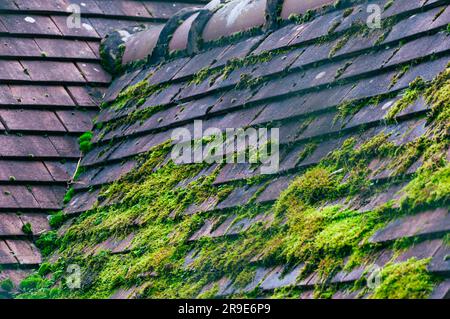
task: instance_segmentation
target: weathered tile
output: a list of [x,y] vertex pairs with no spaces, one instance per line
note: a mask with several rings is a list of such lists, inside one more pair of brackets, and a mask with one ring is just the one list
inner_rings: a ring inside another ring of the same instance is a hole
[[37,265],[41,263],[42,259],[40,254],[37,248],[31,243],[25,240],[5,240],[6,244],[10,247],[14,255],[17,259],[21,265]]
[[75,102],[78,106],[87,107],[95,107],[99,106],[100,102],[100,95],[99,97],[100,92],[95,90],[90,87],[69,86],[68,85],[67,90],[73,98]]
[[63,162],[57,161],[45,161],[44,163],[47,169],[55,181],[68,181],[72,178],[74,174],[76,169],[77,163],[72,161],[67,161]]
[[389,241],[405,237],[423,236],[443,232],[450,230],[450,216],[447,209],[437,209],[418,214],[397,219],[381,230],[376,233],[370,240],[375,243]]
[[16,258],[14,256],[11,250],[8,246],[5,241],[1,240],[0,241],[0,265],[11,264],[17,264],[18,262]]
[[96,59],[96,56],[86,42],[77,40],[51,39],[41,39],[37,38],[35,40],[40,49],[40,55],[44,57],[66,58],[87,59]]
[[449,299],[450,297],[450,279],[446,279],[435,288],[432,293],[430,297],[430,299]]
[[0,157],[44,157],[48,158],[53,157],[57,157],[59,156],[56,150],[52,144],[48,137],[41,136],[35,135],[24,135],[4,134],[0,134]]
[[66,186],[29,186],[31,192],[38,203],[40,208],[49,210],[50,209],[58,210],[62,208],[63,198],[66,192]]
[[79,147],[78,142],[78,138],[73,136],[49,136],[49,139],[56,150],[61,157],[72,157],[78,158],[80,155]]
[[264,280],[259,286],[264,290],[270,290],[283,287],[292,286],[296,284],[297,278],[303,269],[305,265],[301,264],[293,269],[286,273],[286,269],[281,266],[276,267]]
[[20,61],[14,61],[0,60],[0,80],[10,81],[12,80],[19,81],[23,81],[30,80],[30,76],[29,75],[19,62]]
[[[0,213],[0,237],[9,236],[15,236],[24,235],[23,231],[22,230],[23,224],[21,220],[17,214],[11,213]],[[0,259],[1,260],[1,256]],[[0,262],[1,265],[1,261]]]
[[440,12],[441,8],[436,8],[431,10],[411,16],[407,19],[401,21],[393,26],[392,30],[382,43],[387,43],[418,33],[426,31],[430,28],[432,23],[435,16]]
[[67,214],[77,214],[82,212],[87,211],[92,208],[97,201],[97,197],[99,193],[99,191],[95,191],[91,192],[88,191],[75,194],[71,201],[67,204],[64,210]]
[[42,162],[26,161],[8,161],[0,160],[0,180],[4,182],[20,182],[24,181],[31,182],[29,181],[40,182],[38,181],[46,182],[53,181],[53,179]]
[[197,55],[187,62],[181,70],[177,72],[174,78],[175,79],[181,78],[189,75],[193,75],[204,68],[208,67],[212,64],[216,62],[217,57],[225,50],[229,47],[219,47],[217,48],[211,49],[203,53]]
[[37,214],[32,213],[28,214],[24,214],[20,215],[20,218],[24,225],[25,224],[30,224],[32,229],[33,235],[39,235],[50,230],[51,229],[48,220],[48,216],[45,214]]
[[80,28],[70,28],[67,24],[67,18],[64,16],[52,16],[51,18],[54,23],[64,36],[72,36],[87,37],[97,39],[101,37],[96,31],[93,26],[90,20],[86,18],[82,19]]
[[450,248],[448,244],[447,243],[443,243],[440,248],[434,255],[431,261],[428,265],[427,267],[429,271],[436,273],[443,274],[448,274],[450,271],[450,261],[449,257],[450,253]]
[[56,114],[68,132],[76,132],[83,133],[92,130],[93,126],[93,119],[97,112],[93,111],[77,111],[56,111]]
[[230,208],[247,204],[248,202],[261,186],[262,185],[255,185],[253,186],[246,186],[239,188],[234,189],[231,194],[217,205],[216,209],[221,209]]
[[[17,14],[2,14],[0,20],[10,33],[15,34],[25,34],[48,35],[62,35],[58,28],[55,24],[49,17],[45,16]],[[65,17],[61,17],[65,21]]]
[[74,105],[74,103],[67,91],[62,86],[36,85],[10,85],[11,92],[15,102],[10,104],[27,105],[47,105],[70,106]]
[[257,203],[263,203],[272,201],[276,200],[280,196],[281,192],[285,190],[293,179],[293,176],[283,176],[276,179],[267,186],[261,193],[256,200]]
[[414,244],[411,248],[409,248],[396,259],[396,262],[404,262],[408,260],[413,257],[419,260],[429,258],[433,256],[438,250],[442,245],[442,240],[427,240],[422,242],[418,244]]
[[76,64],[79,69],[86,80],[91,83],[109,83],[111,80],[111,75],[110,75],[97,63],[77,62]]
[[34,131],[57,132],[65,132],[66,130],[53,112],[48,111],[32,110],[28,110],[21,109],[17,110],[0,110],[0,116],[6,125],[9,130],[20,131]]
[[23,39],[11,37],[0,37],[0,56],[16,57],[41,56],[41,50],[33,39]]
[[77,82],[84,83],[85,80],[80,73],[74,64],[70,62],[59,62],[37,61],[22,61],[22,66],[26,69],[30,76],[33,81],[41,81],[68,82]]

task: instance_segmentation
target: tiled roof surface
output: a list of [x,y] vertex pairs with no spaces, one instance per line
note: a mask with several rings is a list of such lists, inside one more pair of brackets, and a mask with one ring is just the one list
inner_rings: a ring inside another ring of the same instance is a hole
[[[407,214],[402,213],[407,186],[427,159],[421,153],[405,157],[376,154],[365,165],[362,173],[369,185],[358,192],[318,202],[316,209],[326,210],[335,205],[357,214],[346,221],[362,218],[360,224],[370,221],[371,213],[387,205],[396,214],[361,244],[370,246],[370,258],[350,270],[343,267],[353,251],[340,251],[349,255],[337,258],[343,264],[327,275],[295,259],[279,264],[265,260],[269,246],[254,247],[252,255],[241,255],[238,264],[255,270],[251,279],[244,287],[236,282],[236,270],[213,269],[207,275],[195,274],[196,260],[204,261],[209,249],[229,247],[227,241],[236,240],[235,248],[246,241],[255,229],[270,232],[276,218],[273,205],[287,187],[352,141],[355,150],[384,135],[386,144],[405,150],[422,138],[434,138],[429,113],[435,112],[430,101],[420,96],[397,112],[392,111],[414,87],[411,86],[419,77],[429,84],[446,70],[450,60],[449,24],[450,22],[450,1],[429,0],[389,0],[368,1],[382,8],[383,28],[370,30],[364,25],[371,13],[367,11],[367,1],[343,1],[341,6],[321,7],[334,1],[312,1],[306,8],[300,2],[285,1],[282,8],[277,7],[274,26],[267,27],[265,7],[282,2],[244,0],[223,5],[213,1],[214,12],[191,22],[188,15],[172,31],[189,28],[179,37],[189,40],[182,46],[186,51],[171,50],[160,43],[161,35],[150,47],[140,31],[122,43],[125,53],[134,52],[129,61],[118,59],[119,64],[125,67],[105,93],[102,108],[93,131],[92,148],[82,159],[80,177],[72,184],[75,193],[64,209],[70,219],[59,233],[63,235],[73,222],[66,239],[82,246],[81,252],[88,260],[105,249],[115,255],[138,258],[147,252],[139,240],[153,235],[147,232],[146,207],[141,181],[135,172],[146,174],[139,156],[171,139],[174,128],[193,129],[194,120],[203,120],[203,128],[280,127],[280,172],[271,176],[261,176],[261,168],[252,164],[225,164],[206,167],[195,175],[173,186],[173,192],[162,193],[169,198],[180,189],[189,189],[196,181],[214,173],[213,190],[203,201],[195,201],[156,219],[162,226],[173,225],[176,239],[182,241],[182,247],[173,254],[184,262],[186,286],[198,281],[201,285],[182,297],[215,296],[280,296],[280,289],[300,289],[300,298],[312,298],[317,287],[333,287],[332,298],[371,296],[365,289],[363,292],[346,289],[365,276],[372,265],[382,266],[430,258],[426,271],[436,277],[431,298],[449,297],[448,194],[434,194]],[[168,296],[158,289],[169,291],[170,271],[179,266],[174,262],[163,268],[167,275],[149,267],[142,273],[134,274],[136,265],[127,265],[126,258],[111,257],[110,264],[131,268],[123,276],[134,277],[129,283],[119,280],[113,295],[102,297]],[[23,86],[26,77],[32,77],[32,83],[43,81],[47,86],[67,77],[68,84],[79,88],[92,69],[92,64],[63,72],[58,66],[39,81],[39,65],[8,62],[6,78],[15,74],[15,68],[26,68],[23,79],[10,80]],[[26,180],[31,185],[32,198],[19,201],[22,205],[37,201],[34,190],[39,188],[40,194],[60,185],[53,172],[62,170],[55,164],[52,171],[52,156],[42,162],[30,161],[35,166],[42,164],[46,171],[23,166],[34,174],[24,172],[25,179],[35,175],[41,184]],[[69,124],[71,112],[42,118],[49,138],[65,136],[70,126],[75,134],[90,127]],[[25,136],[29,127],[36,139],[41,125],[11,111],[0,115],[6,129],[20,131]],[[176,231],[182,227],[176,222],[198,218],[199,222],[187,238],[176,238]],[[122,225],[130,216],[119,216],[122,203],[132,202],[138,215],[130,224]],[[103,280],[110,278],[106,268],[93,273],[86,269],[91,277],[101,272],[104,277],[91,282],[83,293],[89,296],[89,285],[104,288]],[[13,189],[22,180],[19,174],[13,184],[5,172],[5,182],[14,199],[27,190]],[[122,194],[114,184],[123,187],[127,182],[135,183],[136,194]],[[82,232],[80,224],[105,231],[105,236]],[[443,160],[447,164],[450,159],[447,131],[441,146],[446,148]],[[152,168],[156,175],[170,159],[168,156]],[[338,233],[347,227],[345,223],[335,228],[335,241],[345,240]],[[242,209],[256,207],[258,212],[241,216]],[[168,249],[151,258],[164,260]],[[293,14],[296,23],[280,22]],[[50,260],[66,256],[63,249]],[[58,209],[51,199],[46,209]],[[7,205],[19,205],[13,200],[5,197]],[[355,177],[350,174],[342,177],[342,183]],[[108,81],[90,79],[99,85]],[[62,183],[71,174],[59,177]],[[172,232],[161,233],[171,239]],[[145,259],[138,265],[153,263]],[[16,160],[4,166],[18,165]],[[229,190],[223,198],[220,190]],[[100,216],[92,222],[92,213]],[[61,202],[62,195],[52,197]],[[164,281],[168,286],[163,289],[160,286]],[[434,184],[425,184],[433,191]],[[4,247],[13,247],[7,240]],[[398,250],[399,242],[406,246]],[[344,169],[332,173],[339,175]]]
[[[81,155],[78,144],[78,136],[92,128],[92,120],[98,112],[99,100],[112,78],[100,65],[99,41],[114,29],[137,25],[162,25],[180,9],[202,4],[202,0],[188,3],[181,1],[159,2],[155,1],[59,0],[1,0],[0,5],[0,270],[0,281],[9,276],[16,285],[34,267],[41,263],[41,256],[31,239],[49,229],[47,214],[61,209],[68,182],[72,179]],[[70,14],[76,10],[75,4],[81,9],[80,28],[69,28]],[[32,235],[27,230],[28,223],[32,229]]]
[[[191,204],[183,213],[188,215],[213,213],[188,239],[196,248],[186,256],[186,263],[194,262],[196,251],[202,251],[201,238],[214,238],[220,241],[246,232],[259,223],[269,223],[273,216],[262,213],[250,218],[236,215],[235,208],[274,202],[293,180],[353,137],[359,146],[382,133],[389,136],[388,141],[398,146],[406,145],[425,135],[429,128],[426,117],[431,108],[421,97],[387,121],[387,115],[417,77],[429,82],[445,70],[449,62],[450,44],[448,30],[450,11],[447,1],[382,1],[370,1],[383,9],[384,29],[365,32],[361,30],[370,13],[366,11],[366,3],[323,12],[311,20],[246,37],[230,44],[220,41],[208,46],[208,41],[259,25],[259,19],[247,19],[248,11],[241,14],[236,20],[249,25],[230,26],[230,34],[223,28],[219,11],[223,10],[227,19],[233,10],[223,6],[203,28],[203,40],[209,48],[195,54],[173,59],[128,72],[116,79],[107,92],[105,102],[113,104],[100,112],[93,138],[94,147],[81,161],[84,171],[75,187],[76,194],[65,210],[75,215],[90,209],[95,205],[108,206],[116,203],[104,196],[98,197],[101,187],[120,179],[140,165],[135,157],[169,139],[174,128],[184,127],[192,131],[192,121],[202,119],[204,128],[280,127],[280,141],[282,153],[280,172],[259,184],[244,182],[261,174],[260,169],[251,164],[224,164],[212,184],[216,187],[234,185],[231,193],[224,199],[212,196],[202,203]],[[199,295],[213,289],[215,296],[226,296],[248,292],[257,287],[262,295],[283,287],[300,287],[305,291],[300,296],[306,298],[313,296],[311,289],[325,282],[330,285],[344,285],[358,281],[372,263],[381,267],[390,262],[399,263],[413,257],[420,259],[431,258],[428,271],[444,276],[449,274],[448,247],[442,240],[450,229],[450,216],[444,200],[442,206],[419,210],[413,215],[394,219],[370,238],[370,243],[381,245],[369,262],[350,271],[340,270],[331,277],[324,277],[313,271],[307,278],[299,276],[305,265],[264,265],[264,261],[255,256],[247,262],[257,270],[249,286],[241,288],[227,275],[204,286]],[[372,186],[368,194],[359,194],[350,199],[342,198],[333,203],[322,203],[323,207],[337,203],[362,213],[371,211],[391,201],[399,201],[404,187],[423,163],[423,157],[417,157],[400,173],[392,168],[392,158],[374,158],[368,163],[367,176]],[[143,80],[156,89],[151,95],[138,96],[145,101],[130,100],[122,107],[115,107],[119,93]],[[128,236],[123,245],[105,242],[103,248],[124,253],[133,249],[133,242]],[[411,245],[399,255],[393,253],[392,242],[412,237],[417,244]],[[442,284],[438,285],[432,297],[448,297],[448,280],[441,278]],[[340,117],[339,108],[349,102],[357,109]],[[333,294],[335,298],[356,297],[358,293],[338,290]],[[253,57],[253,63],[235,63],[247,57]],[[304,152],[312,142],[316,146],[309,152]],[[193,179],[212,172],[214,166]],[[248,1],[248,6],[259,7],[254,1]],[[119,297],[131,296],[133,291],[128,291]],[[222,69],[234,65],[226,73]],[[257,59],[266,53],[267,59]],[[209,26],[216,23],[219,30]],[[296,8],[304,13],[306,8]],[[368,101],[359,105],[356,101]]]

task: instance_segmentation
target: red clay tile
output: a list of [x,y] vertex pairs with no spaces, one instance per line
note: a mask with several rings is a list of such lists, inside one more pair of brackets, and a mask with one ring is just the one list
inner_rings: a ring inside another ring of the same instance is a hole
[[104,71],[102,67],[97,63],[77,62],[76,64],[79,69],[82,73],[85,78],[88,82],[103,83],[110,83],[111,79],[111,77],[108,73]]
[[17,214],[13,213],[0,213],[0,238],[6,236],[17,236],[22,235],[24,234],[22,230],[23,224],[21,220]]
[[37,182],[48,182],[53,181],[53,179],[43,163],[42,162],[28,161],[20,161],[0,160],[0,181],[13,183],[16,182],[28,181]]
[[29,75],[19,62],[19,61],[0,60],[0,80],[30,80],[30,76]]
[[100,38],[99,34],[96,32],[89,19],[85,18],[81,18],[81,24],[80,28],[70,28],[67,23],[67,16],[52,16],[51,18],[55,25],[56,24],[58,28],[64,36],[73,36],[93,38]]
[[24,135],[4,134],[0,134],[0,157],[24,157],[28,158],[35,157],[46,157],[44,158],[58,157],[59,155],[49,138],[44,136],[32,135]]
[[54,39],[36,38],[35,40],[40,49],[41,55],[46,57],[65,58],[88,59],[96,59],[97,57],[89,46],[85,41],[75,40]]
[[77,111],[57,111],[56,113],[59,118],[64,125],[68,132],[79,132],[83,133],[92,129],[93,125],[92,121],[96,114],[96,111]]
[[63,163],[62,163],[58,161],[45,161],[44,163],[47,169],[48,170],[55,181],[65,182],[70,180],[73,176],[75,172],[77,164],[77,162],[68,161]]
[[46,214],[26,213],[27,214],[22,214],[21,213],[20,218],[24,225],[25,224],[29,223],[31,225],[32,231],[34,235],[38,235],[50,230],[50,226],[48,220],[48,215]]
[[28,110],[21,109],[17,110],[0,110],[0,116],[3,121],[6,125],[8,130],[19,131],[33,131],[56,132],[64,132],[66,131],[64,127],[53,112],[48,111],[32,110]]
[[21,265],[37,265],[41,263],[42,259],[40,254],[37,248],[33,244],[28,241],[24,240],[6,240],[6,243],[10,248],[17,259]]
[[55,86],[29,85],[10,85],[10,89],[14,99],[14,103],[10,104],[29,105],[50,105],[69,106],[73,106],[74,102],[67,92],[64,87],[60,86]]
[[68,86],[67,89],[70,94],[73,98],[78,106],[97,106],[99,105],[98,100],[95,95],[96,92],[91,88],[87,87],[72,86]]
[[18,14],[2,14],[0,17],[0,21],[4,24],[10,33],[15,34],[25,34],[48,35],[62,35],[58,28],[55,24],[49,17],[45,16],[32,15]]
[[51,209],[58,210],[62,208],[62,203],[64,195],[66,192],[66,186],[31,186],[30,189],[34,197],[38,203],[41,209]]
[[78,142],[78,138],[73,136],[49,136],[49,139],[56,150],[61,157],[72,157],[76,158],[80,156],[79,146]]
[[0,265],[11,264],[16,264],[18,263],[11,250],[4,240],[0,240]]
[[85,81],[83,77],[80,72],[74,64],[70,62],[61,62],[39,61],[22,61],[22,65],[28,72],[32,80],[37,81],[67,82],[77,82],[84,83]]
[[36,57],[41,56],[41,50],[37,45],[34,39],[23,38],[5,37],[0,37],[0,56],[23,57],[33,56]]

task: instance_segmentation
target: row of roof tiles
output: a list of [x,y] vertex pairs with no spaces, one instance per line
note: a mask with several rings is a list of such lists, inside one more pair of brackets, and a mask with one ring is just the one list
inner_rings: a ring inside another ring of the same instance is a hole
[[67,16],[74,13],[79,13],[87,17],[98,17],[131,18],[135,19],[140,18],[151,21],[158,20],[166,20],[172,17],[178,11],[187,7],[191,7],[195,5],[200,6],[207,2],[202,0],[180,1],[172,1],[168,2],[160,1],[135,1],[131,0],[125,1],[103,0],[15,0],[13,1],[4,1],[0,6],[1,11],[11,13],[22,12],[45,13],[49,13]]

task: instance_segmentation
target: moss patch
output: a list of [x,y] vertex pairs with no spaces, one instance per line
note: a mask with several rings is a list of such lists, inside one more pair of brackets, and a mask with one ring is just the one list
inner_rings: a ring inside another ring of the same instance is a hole
[[405,262],[396,264],[389,264],[382,269],[381,274],[381,283],[370,297],[374,299],[418,299],[427,298],[433,290],[435,281],[434,281],[432,276],[428,273],[426,267],[430,260],[417,260],[413,258]]

